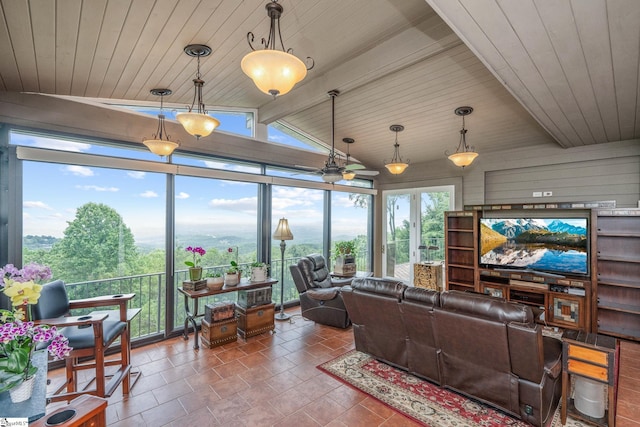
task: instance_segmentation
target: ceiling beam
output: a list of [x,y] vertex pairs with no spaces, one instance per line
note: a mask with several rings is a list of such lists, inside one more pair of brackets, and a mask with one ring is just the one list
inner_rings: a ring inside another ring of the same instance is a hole
[[437,15],[432,17],[388,39],[358,56],[334,67],[330,67],[330,71],[318,76],[313,76],[313,71],[310,71],[304,84],[282,97],[277,98],[259,108],[257,117],[261,123],[268,124],[287,116],[312,107],[326,101],[328,90],[338,89],[343,93],[350,91],[448,50],[463,43]]

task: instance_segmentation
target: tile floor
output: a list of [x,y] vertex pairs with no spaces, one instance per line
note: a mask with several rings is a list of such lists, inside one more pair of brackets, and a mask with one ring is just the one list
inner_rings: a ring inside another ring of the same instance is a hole
[[[132,350],[133,365],[142,372],[142,376],[127,399],[118,391],[110,398],[107,410],[107,422],[110,427],[173,426],[177,427],[236,426],[293,426],[297,427],[318,426],[415,426],[419,425],[364,394],[345,385],[318,370],[316,366],[354,348],[351,328],[345,330],[319,325],[295,315],[293,323],[276,321],[276,334],[267,333],[212,349],[202,347],[197,352],[193,348],[193,340],[185,341],[180,337]],[[637,363],[640,358],[640,345],[625,343],[621,352],[620,382],[617,419],[617,427],[640,427],[640,370]],[[54,385],[64,372],[60,369],[49,373]],[[48,413],[60,407],[62,403],[48,405]],[[287,311],[293,314],[300,312],[298,308]]]
[[[349,387],[318,370],[316,366],[354,348],[351,328],[345,330],[319,325],[295,315],[293,323],[276,321],[276,334],[266,333],[211,349],[204,347],[195,352],[191,335],[188,342],[181,337],[132,350],[133,365],[143,373],[127,399],[118,391],[110,398],[107,410],[107,422],[110,427],[173,426],[177,427],[236,426],[378,426],[415,426],[419,425],[364,394]],[[62,379],[63,369],[49,372],[53,386]],[[49,413],[64,403],[54,403],[47,407]],[[300,313],[298,308],[286,312]]]

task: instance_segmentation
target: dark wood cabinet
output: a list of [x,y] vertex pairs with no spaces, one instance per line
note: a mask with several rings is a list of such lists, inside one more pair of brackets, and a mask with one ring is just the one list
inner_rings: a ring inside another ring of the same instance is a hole
[[594,258],[594,267],[597,272],[597,279],[594,293],[597,297],[597,302],[594,306],[594,323],[593,328],[599,333],[632,340],[640,340],[640,209],[604,209],[593,211],[592,220],[594,225],[593,240],[596,250]]
[[476,290],[478,262],[478,211],[450,211],[445,213],[445,236],[446,258],[446,288],[452,290]]

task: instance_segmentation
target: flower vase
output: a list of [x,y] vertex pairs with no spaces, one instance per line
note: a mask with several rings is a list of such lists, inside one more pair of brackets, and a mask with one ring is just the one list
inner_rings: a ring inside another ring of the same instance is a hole
[[11,402],[16,403],[22,402],[29,399],[33,392],[35,381],[36,376],[34,374],[32,377],[24,381],[18,385],[9,390]]
[[189,270],[189,276],[191,281],[197,281],[201,280],[202,276],[202,271],[203,271],[202,267],[190,267]]

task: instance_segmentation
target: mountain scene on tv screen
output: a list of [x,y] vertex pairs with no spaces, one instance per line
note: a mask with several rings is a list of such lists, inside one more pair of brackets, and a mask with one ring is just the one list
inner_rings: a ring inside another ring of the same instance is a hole
[[482,218],[480,226],[480,244],[481,256],[480,263],[500,267],[555,272],[571,274],[587,274],[587,228],[586,219],[582,218],[562,219],[518,218],[500,219]]

